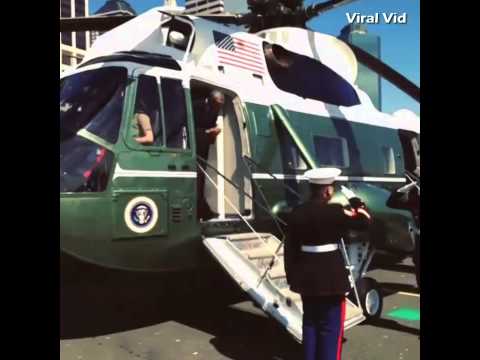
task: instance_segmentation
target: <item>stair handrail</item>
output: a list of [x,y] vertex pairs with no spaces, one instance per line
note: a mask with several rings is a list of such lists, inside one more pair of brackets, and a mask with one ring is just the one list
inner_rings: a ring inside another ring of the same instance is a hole
[[[262,205],[249,194],[241,189],[240,188],[239,186],[229,179],[217,169],[203,158],[202,157],[197,155],[197,160],[199,160],[205,164],[208,167],[215,171],[216,174],[220,176],[236,189],[243,195],[247,197],[276,220],[280,222],[284,225],[287,225],[283,220],[274,214],[267,208]],[[197,161],[199,168],[203,169],[200,164],[199,165]]]
[[[267,246],[269,245],[266,242],[251,225],[248,221],[240,212],[224,193],[224,198],[234,210],[250,229],[254,233],[257,238]],[[278,264],[278,258],[277,254],[283,245],[283,242],[281,242],[277,249],[273,253],[272,258],[269,265],[267,266],[265,271],[260,278],[257,287],[261,284],[270,270],[271,270],[277,261]],[[201,165],[198,165],[200,170],[204,173],[205,177],[209,180],[218,191],[218,185],[214,181],[208,174],[205,169],[202,168]]]

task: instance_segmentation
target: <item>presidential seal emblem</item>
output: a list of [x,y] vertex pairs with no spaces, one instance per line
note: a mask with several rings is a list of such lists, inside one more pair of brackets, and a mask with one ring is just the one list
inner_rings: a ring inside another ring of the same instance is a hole
[[131,200],[127,205],[124,212],[124,219],[127,226],[130,230],[136,233],[142,234],[148,232],[154,228],[158,220],[158,208],[153,200],[147,197],[138,197]]

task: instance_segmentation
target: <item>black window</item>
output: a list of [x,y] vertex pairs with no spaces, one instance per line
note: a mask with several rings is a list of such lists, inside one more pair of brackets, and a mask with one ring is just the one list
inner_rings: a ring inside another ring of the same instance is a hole
[[60,84],[60,124],[61,142],[75,136],[82,128],[112,144],[117,142],[121,122],[127,75],[127,69],[119,67],[107,67],[78,73],[63,79]]
[[319,61],[306,56],[291,52],[277,45],[272,45],[264,42],[264,49],[268,70],[273,81],[277,87],[284,91],[295,94],[304,98],[312,99],[339,106],[351,106],[360,104],[359,99],[352,85],[331,69]]
[[346,139],[333,137],[314,136],[314,145],[316,158],[319,165],[333,166],[341,168],[346,168],[350,166],[348,148]]
[[[76,0],[75,3],[75,17],[84,17],[85,15],[85,0]],[[86,33],[84,32],[76,32],[76,47],[80,49],[86,49]]]
[[404,157],[404,164],[405,170],[412,172],[418,171],[420,164],[420,136],[414,132],[403,130],[399,130],[400,139],[402,146]]
[[68,53],[63,51],[62,54],[62,64],[67,65],[71,65],[71,60],[72,56]]
[[77,32],[76,35],[76,47],[80,49],[86,50],[86,33],[84,32]]
[[[70,0],[61,0],[60,12],[60,16],[63,18],[67,18],[72,16],[71,9],[71,4]],[[61,42],[66,45],[72,45],[72,33],[61,33]]]
[[60,15],[62,18],[71,17],[71,1],[69,0],[61,0]]
[[61,142],[60,147],[60,192],[102,192],[106,190],[112,168],[113,160],[113,154],[103,147],[80,136],[74,136],[65,141]]
[[166,147],[186,149],[189,147],[187,132],[187,116],[185,95],[181,80],[162,78],[161,84],[165,119]]
[[[154,138],[152,143],[142,143],[147,146],[150,145],[159,146],[163,145],[163,131],[161,121],[161,112],[159,88],[156,77],[144,75],[139,75],[138,82],[135,107],[135,122],[133,125],[137,133],[133,137],[144,137],[149,127],[153,132]],[[141,114],[146,115],[146,117],[140,117]],[[141,122],[143,118],[146,124]]]
[[61,42],[66,45],[72,46],[72,33],[61,32]]
[[294,170],[306,170],[307,168],[306,162],[304,160],[298,147],[294,142],[291,136],[282,125],[277,123],[276,127],[281,146],[280,150],[282,159],[283,166],[285,171]]
[[85,15],[85,0],[76,0],[75,3],[75,16],[78,17],[84,17]]

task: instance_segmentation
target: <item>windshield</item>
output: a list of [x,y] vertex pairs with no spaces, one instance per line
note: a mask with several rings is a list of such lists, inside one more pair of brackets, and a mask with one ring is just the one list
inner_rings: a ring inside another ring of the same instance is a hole
[[120,129],[127,76],[127,69],[119,67],[107,67],[102,69],[91,70],[75,74],[61,80],[60,85],[60,133],[61,143],[70,139],[76,135],[80,129],[84,129],[112,144],[116,143]]
[[106,190],[113,163],[113,154],[103,147],[79,136],[74,136],[60,144],[60,192],[66,193],[69,192],[101,192]]

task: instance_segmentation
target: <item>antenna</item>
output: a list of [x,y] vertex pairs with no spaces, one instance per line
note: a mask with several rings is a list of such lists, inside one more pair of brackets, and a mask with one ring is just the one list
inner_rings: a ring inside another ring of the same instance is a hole
[[176,0],[164,0],[164,6],[169,7],[177,7],[177,5]]

